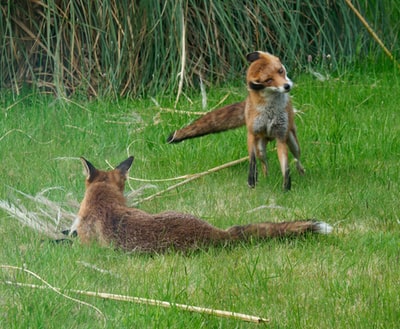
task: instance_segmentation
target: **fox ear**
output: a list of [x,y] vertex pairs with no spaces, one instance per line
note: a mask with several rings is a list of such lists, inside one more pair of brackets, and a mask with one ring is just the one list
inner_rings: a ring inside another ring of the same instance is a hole
[[251,63],[255,61],[260,58],[260,52],[256,51],[257,52],[253,52],[246,55],[246,57],[247,61]]
[[83,165],[84,169],[84,173],[86,176],[87,180],[89,180],[94,177],[94,176],[97,171],[97,169],[88,161],[85,158],[81,157],[80,159]]
[[134,158],[135,157],[131,156],[119,164],[116,168],[116,169],[120,170],[120,171],[123,176],[127,176],[127,174],[128,174],[134,159]]

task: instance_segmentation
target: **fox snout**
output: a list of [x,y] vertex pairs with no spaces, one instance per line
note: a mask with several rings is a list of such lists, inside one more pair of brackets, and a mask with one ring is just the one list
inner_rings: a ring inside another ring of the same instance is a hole
[[284,81],[280,84],[274,86],[272,85],[264,87],[267,89],[265,90],[269,90],[272,92],[285,93],[289,93],[291,90],[293,86],[293,82],[288,78],[286,77]]
[[284,83],[278,86],[270,84],[261,83],[250,81],[249,84],[249,88],[252,90],[257,91],[261,91],[263,90],[282,93],[286,93],[290,92],[293,86],[293,82],[288,78],[286,78]]
[[290,92],[293,86],[293,82],[289,79],[288,78],[288,82],[284,84],[281,88],[279,88],[281,92]]

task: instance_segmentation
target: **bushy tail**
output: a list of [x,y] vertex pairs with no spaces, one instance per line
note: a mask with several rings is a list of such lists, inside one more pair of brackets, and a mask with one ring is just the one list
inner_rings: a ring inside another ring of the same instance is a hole
[[308,232],[314,233],[327,234],[331,233],[333,229],[332,226],[324,222],[318,222],[310,220],[311,221],[303,221],[283,222],[275,223],[267,222],[254,224],[250,224],[242,226],[234,226],[228,229],[227,231],[230,235],[231,240],[244,240],[253,237],[260,238],[288,237],[301,235]]
[[209,112],[204,115],[189,125],[170,134],[167,140],[168,143],[177,143],[186,139],[198,137],[213,133],[220,132],[240,127],[245,125],[245,101],[240,102],[228,105]]

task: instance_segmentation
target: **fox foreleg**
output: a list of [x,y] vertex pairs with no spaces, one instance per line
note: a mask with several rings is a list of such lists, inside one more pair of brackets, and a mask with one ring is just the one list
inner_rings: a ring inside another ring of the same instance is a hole
[[289,131],[287,143],[290,151],[293,155],[295,159],[296,168],[300,175],[304,175],[305,171],[300,161],[300,148],[298,140],[297,141],[296,131],[297,130],[293,129]]
[[257,178],[257,161],[255,151],[253,149],[249,156],[249,168],[248,181],[248,185],[250,188],[254,188],[256,186]]
[[278,140],[277,141],[277,151],[281,169],[282,174],[283,178],[283,190],[288,192],[291,188],[291,182],[290,171],[288,161],[288,149],[287,145],[284,141]]

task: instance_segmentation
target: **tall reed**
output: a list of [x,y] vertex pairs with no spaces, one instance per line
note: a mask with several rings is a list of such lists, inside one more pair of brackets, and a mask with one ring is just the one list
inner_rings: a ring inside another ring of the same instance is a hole
[[[0,88],[12,88],[14,93],[19,93],[24,84],[52,92],[62,97],[77,93],[90,96],[136,96],[148,93],[176,92],[180,83],[187,87],[194,87],[200,79],[205,83],[217,83],[240,76],[246,70],[245,53],[256,49],[267,50],[280,56],[290,69],[302,69],[310,59],[316,65],[329,65],[333,70],[339,65],[347,65],[379,49],[344,1],[290,0],[215,1],[173,0],[122,1],[112,0],[94,1],[74,0],[9,0],[1,2],[0,31]],[[353,3],[371,23],[392,51],[399,52],[395,42],[398,38],[400,9],[396,0],[374,1],[354,0]]]

